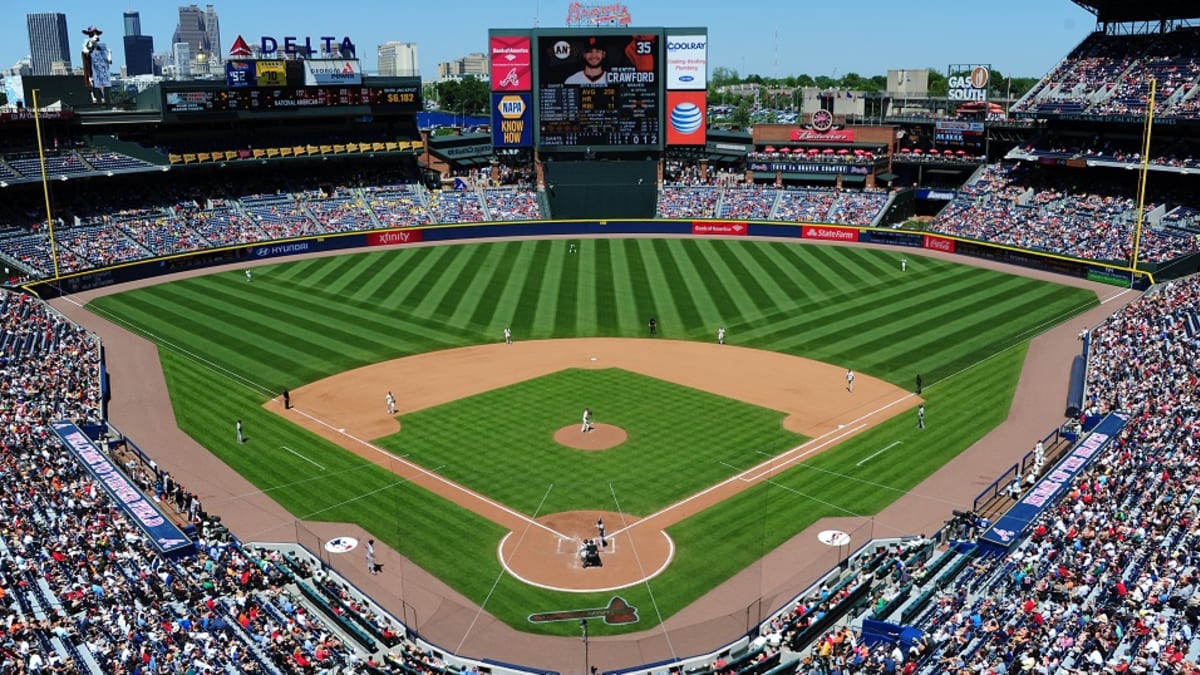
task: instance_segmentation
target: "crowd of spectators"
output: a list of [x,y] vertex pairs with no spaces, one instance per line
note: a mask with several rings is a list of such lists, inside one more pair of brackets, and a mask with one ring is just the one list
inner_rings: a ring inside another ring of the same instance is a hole
[[1195,27],[1183,27],[1163,33],[1132,35],[1110,35],[1099,32],[1091,34],[1011,109],[1016,112],[1077,113],[1099,115],[1142,115],[1149,103],[1149,79],[1157,80],[1155,115],[1165,117],[1193,117],[1200,105],[1200,33]]
[[[1059,673],[1199,673],[1200,656],[1200,523],[1200,463],[1196,459],[1200,437],[1200,402],[1195,396],[1200,370],[1200,277],[1191,277],[1154,289],[1090,331],[1087,415],[1119,411],[1129,416],[1128,425],[1028,528],[1028,535],[1000,557],[974,556],[970,548],[938,554],[964,561],[952,580],[924,578],[915,570],[912,598],[926,597],[927,606],[906,623],[924,631],[924,638],[905,646],[889,641],[868,649],[857,632],[840,623],[807,645],[810,655],[801,673]],[[875,594],[885,600],[909,573],[901,570],[898,580]],[[805,609],[821,598],[813,596],[796,607]],[[901,603],[890,618],[909,614]],[[876,613],[885,603],[873,602],[867,612]]]
[[[1126,261],[1132,256],[1136,206],[1131,190],[1119,191],[1103,183],[1076,185],[1077,177],[1043,171],[1035,171],[1021,165],[992,165],[975,181],[963,187],[952,202],[940,212],[930,225],[932,231],[1028,249],[1093,260]],[[1168,228],[1143,227],[1139,244],[1139,262],[1161,262],[1196,252],[1196,238]],[[1154,195],[1149,195],[1146,211],[1157,209]]]
[[[404,628],[344,581],[301,553],[243,546],[204,512],[198,500],[156,465],[123,462],[119,443],[100,445],[118,467],[133,467],[129,477],[166,512],[195,525],[197,553],[173,560],[158,556],[144,533],[123,514],[93,477],[63,449],[49,425],[66,419],[84,428],[101,424],[100,341],[28,294],[0,290],[0,359],[5,401],[0,410],[0,593],[0,669],[4,673],[408,673],[444,670],[443,661],[406,639]],[[362,638],[356,645],[343,638],[347,631]],[[344,631],[333,627],[344,620]]]
[[511,188],[488,188],[481,191],[487,211],[486,221],[498,221],[538,220],[542,218],[541,210],[536,191]]

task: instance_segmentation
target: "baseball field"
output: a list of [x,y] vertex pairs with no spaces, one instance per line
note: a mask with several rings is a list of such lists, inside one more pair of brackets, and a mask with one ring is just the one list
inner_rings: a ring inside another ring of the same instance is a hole
[[[905,272],[896,251],[769,242],[686,239],[590,239],[572,242],[565,239],[433,246],[304,259],[255,267],[252,281],[235,269],[93,299],[88,309],[156,342],[179,427],[301,521],[353,523],[431,573],[490,614],[521,631],[576,636],[574,621],[530,623],[530,614],[568,608],[605,606],[615,594],[639,610],[637,623],[594,624],[596,636],[645,630],[668,618],[822,517],[875,514],[1005,419],[1030,338],[1098,304],[1091,291],[910,254]],[[602,570],[577,568],[573,544],[602,515],[614,543]],[[580,412],[591,407],[601,435],[580,434]],[[927,429],[916,428],[914,409],[925,405]],[[237,444],[233,424],[241,419],[248,442]],[[386,392],[396,395],[397,415],[386,413]],[[926,385],[919,398],[911,391],[918,372]],[[726,346],[714,343],[720,326],[729,331]],[[291,411],[279,404],[284,388],[291,392]],[[847,391],[846,369],[856,372],[854,392]],[[503,345],[504,327],[511,327],[516,344]],[[657,318],[657,336],[648,335],[648,318]]]

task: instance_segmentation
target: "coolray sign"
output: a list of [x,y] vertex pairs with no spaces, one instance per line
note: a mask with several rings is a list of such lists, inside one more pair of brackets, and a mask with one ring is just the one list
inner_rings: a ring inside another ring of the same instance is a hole
[[748,234],[748,225],[744,222],[692,222],[692,235],[719,235],[740,236]]
[[489,41],[491,72],[490,80],[492,91],[530,91],[532,87],[532,60],[531,41],[529,36],[510,36],[492,35]]
[[854,142],[855,138],[855,131],[852,129],[832,129],[823,132],[814,129],[802,128],[796,128],[791,130],[788,138],[792,141],[823,142]]
[[304,61],[305,81],[305,86],[338,85],[360,85],[362,81],[362,73],[357,60],[345,59],[317,60],[311,59]]
[[1127,423],[1128,417],[1120,413],[1112,413],[1105,417],[1086,438],[1076,445],[1060,463],[1044,476],[1013,506],[992,525],[978,540],[985,553],[1004,554],[1020,538],[1035,519],[1085,470],[1089,467],[1097,456],[1101,454]]
[[707,90],[707,35],[667,35],[666,40],[666,87],[670,90]]
[[68,451],[100,485],[121,510],[144,533],[161,555],[172,557],[194,554],[195,544],[152,502],[134,485],[124,475],[78,426],[68,422],[59,422],[52,425],[53,430]]
[[801,237],[807,239],[811,239],[833,241],[858,241],[858,229],[823,226],[802,226]]
[[415,229],[413,230],[393,230],[381,232],[373,232],[367,234],[367,246],[388,246],[393,245],[417,243],[422,241],[422,231]]
[[967,65],[963,66],[951,66],[950,70],[951,74],[947,79],[948,91],[948,99],[959,101],[986,101],[990,76],[990,68],[986,65]]

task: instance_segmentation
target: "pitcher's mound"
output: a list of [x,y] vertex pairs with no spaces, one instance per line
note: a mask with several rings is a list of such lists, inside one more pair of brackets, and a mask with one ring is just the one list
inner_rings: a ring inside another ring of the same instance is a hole
[[581,425],[575,424],[561,428],[555,432],[554,438],[557,443],[571,448],[592,451],[609,449],[625,442],[627,438],[627,434],[625,430],[617,426],[600,423],[592,424],[591,431],[581,432]]

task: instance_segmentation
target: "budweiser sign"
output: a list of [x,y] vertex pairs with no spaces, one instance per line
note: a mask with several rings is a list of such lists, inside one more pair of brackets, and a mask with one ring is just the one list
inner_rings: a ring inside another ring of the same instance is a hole
[[804,142],[854,142],[855,138],[855,131],[852,129],[832,129],[823,132],[815,129],[805,128],[793,128],[790,133],[790,140]]

